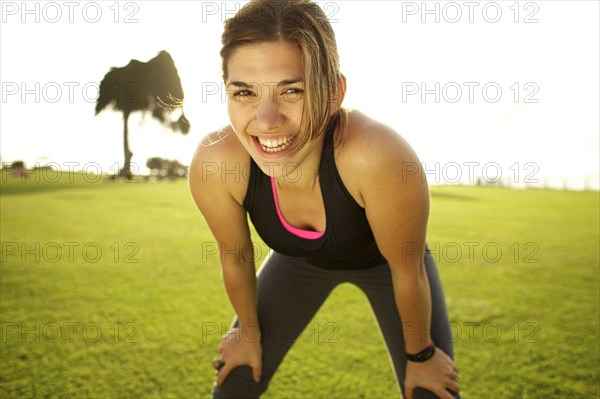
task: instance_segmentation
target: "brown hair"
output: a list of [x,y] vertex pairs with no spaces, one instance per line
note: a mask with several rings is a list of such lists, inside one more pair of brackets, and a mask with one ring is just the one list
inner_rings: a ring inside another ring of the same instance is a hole
[[331,115],[332,107],[337,104],[339,96],[339,80],[344,78],[340,71],[339,59],[334,31],[326,15],[319,5],[309,0],[253,0],[242,8],[234,17],[227,20],[222,37],[222,47],[221,51],[223,78],[225,82],[228,77],[227,63],[234,50],[243,45],[260,42],[281,40],[296,44],[301,49],[305,89],[304,96],[304,105],[305,131],[298,136],[297,149],[324,132],[330,122],[335,123],[339,122],[340,114]]

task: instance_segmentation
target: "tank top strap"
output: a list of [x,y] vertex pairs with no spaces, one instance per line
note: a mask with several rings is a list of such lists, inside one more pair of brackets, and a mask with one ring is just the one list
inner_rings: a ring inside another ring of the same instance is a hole
[[243,205],[246,210],[249,210],[253,206],[256,193],[258,187],[262,172],[251,156],[250,158],[250,171],[248,177],[248,182],[247,191],[244,200]]
[[334,118],[330,123],[326,130],[325,134],[320,163],[320,175],[325,173],[328,182],[332,182],[331,178],[336,174],[332,174],[332,168],[336,170],[334,152],[334,141],[335,131],[337,124],[336,122],[337,118]]
[[334,199],[334,203],[338,206],[341,200],[347,201],[350,206],[358,210],[363,211],[363,209],[356,201],[347,189],[339,173],[335,160],[335,131],[338,124],[338,118],[334,118],[331,123],[326,132],[323,148],[323,152],[321,157],[320,176],[323,182],[321,186],[324,200]]

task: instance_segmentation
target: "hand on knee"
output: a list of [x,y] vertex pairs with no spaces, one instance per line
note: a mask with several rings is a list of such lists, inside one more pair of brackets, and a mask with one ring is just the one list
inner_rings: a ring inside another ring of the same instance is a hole
[[251,376],[255,383],[260,382],[262,371],[262,348],[260,340],[260,333],[253,337],[249,337],[242,333],[239,328],[233,328],[225,334],[221,341],[219,349],[218,362],[214,365],[217,370],[217,386],[221,386],[232,370],[239,366],[246,365],[251,368]]

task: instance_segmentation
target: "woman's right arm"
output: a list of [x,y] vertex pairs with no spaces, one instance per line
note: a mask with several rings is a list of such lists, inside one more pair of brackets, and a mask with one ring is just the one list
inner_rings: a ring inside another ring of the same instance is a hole
[[239,165],[244,155],[236,144],[236,135],[232,133],[210,145],[200,145],[195,153],[190,169],[189,182],[192,195],[197,206],[203,215],[218,244],[224,285],[229,298],[239,320],[239,327],[228,332],[223,339],[220,347],[221,359],[225,364],[221,369],[216,383],[220,386],[233,367],[241,365],[248,365],[252,367],[254,380],[259,381],[261,372],[261,350],[256,303],[256,278],[253,248],[243,200],[248,182],[243,177],[220,171],[244,170]]

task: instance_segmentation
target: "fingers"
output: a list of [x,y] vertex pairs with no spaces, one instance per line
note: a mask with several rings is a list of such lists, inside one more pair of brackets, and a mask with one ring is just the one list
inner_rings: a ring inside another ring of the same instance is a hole
[[[240,365],[234,362],[227,362],[223,361],[221,354],[217,354],[211,363],[213,368],[215,368],[215,373],[217,377],[216,384],[220,387],[232,369]],[[262,364],[254,365],[251,364],[252,373],[252,377],[255,382],[259,384],[262,374]]]
[[418,387],[425,389],[433,393],[441,399],[454,399],[453,394],[460,391],[458,381],[459,377],[458,373],[458,369],[453,361],[440,351],[441,356],[435,357],[427,362],[419,363],[408,363],[407,373],[405,379],[405,394],[407,399],[414,399],[414,390]]
[[220,353],[216,355],[212,362],[212,366],[216,369],[215,373],[217,377],[217,381],[216,382],[217,386],[221,386],[231,370],[231,365],[228,367],[222,357],[222,349],[220,346],[219,351]]
[[217,354],[213,359],[211,363],[212,367],[216,369],[217,371],[221,369],[219,368],[222,368],[224,364],[224,362],[223,362],[220,354]]
[[[225,363],[221,363],[220,367],[216,369],[217,380],[216,383],[218,387],[221,387],[228,375],[235,366],[229,366]],[[256,383],[260,382],[262,371],[262,367],[252,367],[252,375],[253,379]]]
[[440,399],[454,399],[454,396],[444,388],[440,388],[439,390],[435,392],[437,396],[439,396]]
[[[455,368],[451,374],[449,376],[450,381],[447,382],[445,388],[446,388],[454,393],[458,393],[460,390],[459,384],[458,383],[459,377],[457,369]],[[451,395],[450,398],[454,398]]]
[[262,372],[262,367],[258,366],[253,366],[252,368],[253,378],[256,383],[259,383],[260,381],[261,376]]
[[458,393],[460,389],[458,384],[459,376],[458,369],[454,366],[452,370],[448,375],[450,381],[448,382],[446,387],[452,391],[453,392]]
[[447,389],[455,393],[458,393],[460,390],[460,388],[457,382],[455,381],[453,381],[447,385]]
[[458,374],[459,372],[458,368],[454,362],[452,362],[451,365],[451,367],[454,372],[454,373]]
[[454,399],[453,393],[457,393],[461,390],[457,382],[458,376],[456,379],[452,379],[443,385],[437,386],[434,392],[438,395],[440,399]]
[[221,368],[221,369],[217,371],[217,387],[221,387],[231,370],[231,366],[226,365],[225,363]]
[[452,381],[457,382],[459,380],[459,376],[458,372],[454,372],[450,374],[449,377]]

